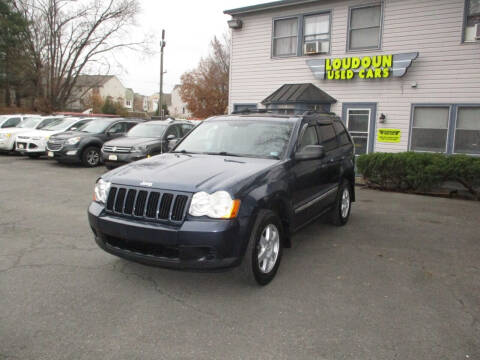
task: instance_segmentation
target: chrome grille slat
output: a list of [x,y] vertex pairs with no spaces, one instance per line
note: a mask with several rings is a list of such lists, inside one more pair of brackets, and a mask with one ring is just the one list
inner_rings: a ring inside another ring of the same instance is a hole
[[105,212],[118,216],[141,219],[148,221],[153,221],[169,223],[179,223],[183,221],[186,215],[188,203],[191,195],[186,193],[180,193],[173,191],[165,191],[154,189],[151,190],[141,187],[119,186],[114,184],[111,187],[108,195]]
[[114,146],[106,145],[103,147],[103,151],[105,152],[120,153],[130,153],[131,151],[131,147]]

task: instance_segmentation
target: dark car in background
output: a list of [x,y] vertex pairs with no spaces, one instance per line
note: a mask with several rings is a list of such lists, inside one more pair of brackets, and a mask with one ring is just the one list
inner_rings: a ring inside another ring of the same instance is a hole
[[98,118],[88,123],[75,131],[70,131],[61,133],[51,136],[47,144],[47,155],[61,163],[81,163],[87,167],[94,167],[100,164],[101,160],[101,148],[106,141],[123,136],[133,127],[143,120],[116,118]]
[[107,252],[127,259],[152,265],[184,269],[221,269],[241,265],[248,278],[264,286],[273,279],[279,266],[283,248],[291,246],[291,234],[324,214],[336,225],[346,225],[350,214],[351,202],[355,200],[354,177],[355,156],[353,142],[340,119],[331,113],[313,113],[295,116],[264,114],[220,116],[205,120],[188,134],[171,152],[132,163],[104,174],[96,183],[94,199],[89,208],[89,221],[98,245]]
[[164,121],[149,121],[138,125],[131,129],[125,136],[106,142],[102,149],[102,155],[103,161],[107,168],[111,169],[118,166],[166,152],[179,140],[195,127],[190,122],[182,121],[166,120]]

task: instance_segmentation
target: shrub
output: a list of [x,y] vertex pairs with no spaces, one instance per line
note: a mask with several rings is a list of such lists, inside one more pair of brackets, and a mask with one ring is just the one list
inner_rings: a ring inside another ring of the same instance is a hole
[[480,158],[473,157],[465,155],[450,155],[427,153],[403,152],[405,153],[376,153],[358,156],[357,165],[358,171],[362,174],[368,185],[372,185],[384,189],[399,191],[430,191],[436,187],[440,186],[444,181],[455,181],[461,184],[472,194],[478,199],[480,199],[480,194],[478,190],[480,186]]

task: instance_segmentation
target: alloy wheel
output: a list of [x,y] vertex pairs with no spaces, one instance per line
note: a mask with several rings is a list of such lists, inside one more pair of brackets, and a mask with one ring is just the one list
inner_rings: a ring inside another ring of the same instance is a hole
[[257,255],[258,264],[259,268],[262,273],[267,274],[272,271],[277,261],[280,249],[280,237],[279,232],[276,226],[272,224],[268,224],[262,232],[257,248]]

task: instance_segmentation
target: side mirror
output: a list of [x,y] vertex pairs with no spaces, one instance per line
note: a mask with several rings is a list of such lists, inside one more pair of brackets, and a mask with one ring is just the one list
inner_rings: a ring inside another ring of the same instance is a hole
[[295,153],[295,159],[300,161],[305,160],[310,160],[319,159],[323,158],[325,154],[324,147],[320,145],[307,145],[300,151]]
[[167,136],[167,140],[170,141],[175,139],[175,135],[171,134]]

